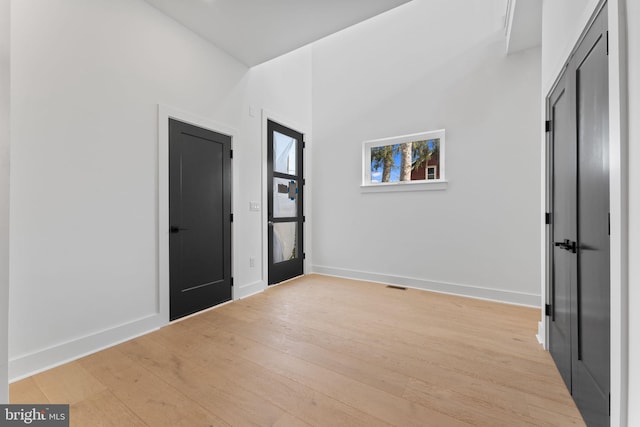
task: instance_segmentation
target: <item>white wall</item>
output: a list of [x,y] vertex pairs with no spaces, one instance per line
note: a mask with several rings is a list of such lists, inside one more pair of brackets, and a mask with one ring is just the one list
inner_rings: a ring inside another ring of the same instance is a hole
[[628,190],[629,198],[629,260],[634,260],[629,263],[629,296],[628,300],[629,324],[628,330],[629,342],[629,350],[628,359],[629,363],[628,382],[629,392],[628,399],[629,405],[628,426],[640,425],[640,406],[636,403],[640,402],[640,309],[640,265],[638,261],[640,257],[640,122],[638,118],[640,114],[640,3],[634,0],[629,0],[625,3],[628,10],[628,18],[627,25],[628,37],[629,115],[629,186]]
[[[248,74],[248,81],[242,116],[243,138],[250,142],[252,149],[241,152],[240,157],[234,157],[235,161],[243,166],[243,172],[239,179],[239,186],[252,189],[247,192],[236,192],[235,196],[239,207],[237,215],[248,225],[238,230],[237,244],[239,253],[238,262],[244,269],[240,269],[239,279],[242,284],[237,290],[239,297],[243,297],[265,288],[268,280],[267,268],[267,230],[265,226],[267,222],[266,146],[266,135],[263,128],[266,116],[304,134],[307,145],[305,156],[304,173],[307,177],[311,176],[312,164],[310,153],[312,144],[311,87],[312,51],[310,45],[275,59],[251,68]],[[306,265],[311,263],[311,219],[308,220],[305,229],[305,250],[307,254]],[[307,179],[304,204],[305,212],[310,212],[312,183]],[[249,204],[252,200],[261,204],[261,212],[249,211]],[[254,258],[255,266],[250,268],[250,258]],[[255,186],[262,181],[263,186]]]
[[[417,0],[314,44],[313,89],[314,161],[314,271],[398,283],[405,285],[540,306],[539,225],[540,197],[538,160],[540,156],[540,50],[536,49],[505,57],[501,4],[463,0]],[[431,130],[447,129],[446,162],[448,190],[440,191],[362,194],[360,190],[362,141]]]
[[[12,151],[10,345],[10,374],[14,378],[46,364],[95,347],[96,342],[86,342],[101,333],[123,325],[131,335],[157,325],[157,183],[157,103],[164,103],[232,125],[240,110],[246,68],[142,1],[26,1],[14,2],[12,10]],[[71,351],[69,341],[79,344]]]
[[[310,132],[310,52],[300,51],[252,71],[141,0],[53,0],[49,1],[21,0],[12,9],[12,147],[11,251],[10,376],[15,379],[165,324],[167,320],[159,316],[158,251],[158,104],[162,104],[237,130],[234,146],[234,250],[235,297],[264,288],[261,280],[262,238],[258,232],[262,220],[248,209],[249,200],[260,199],[262,186],[259,177],[261,141],[260,109],[269,108],[303,124]],[[249,268],[249,256],[256,256],[256,268]],[[249,104],[257,110],[256,117],[249,117]]]
[[9,97],[10,71],[9,67],[10,11],[10,0],[0,0],[0,404],[8,402],[8,389],[7,385],[8,365],[8,302],[9,278],[9,140]]

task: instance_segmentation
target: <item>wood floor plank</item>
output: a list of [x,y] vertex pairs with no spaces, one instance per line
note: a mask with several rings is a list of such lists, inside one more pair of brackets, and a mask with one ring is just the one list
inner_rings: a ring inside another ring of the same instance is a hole
[[115,347],[111,348],[84,358],[79,361],[82,366],[111,390],[116,397],[148,424],[154,426],[185,426],[207,425],[224,426],[228,425],[216,415],[207,411],[198,404],[125,356]]
[[88,372],[77,362],[72,362],[35,375],[33,378],[47,398],[52,403],[67,403],[72,404],[79,402],[96,394],[106,390],[106,386],[94,377]]
[[[455,417],[463,421],[474,419],[478,422],[483,419],[487,420],[483,425],[510,425],[516,417],[521,425],[536,425],[529,415],[528,407],[523,399],[523,395],[516,390],[500,387],[490,382],[464,375],[455,375],[451,371],[431,370],[422,377],[431,379],[438,386],[431,386],[456,396],[456,399],[447,399],[444,406],[427,404],[423,405],[442,412],[447,408],[451,410]],[[218,331],[222,330],[249,337],[274,349],[280,349],[290,355],[294,355],[350,377],[418,403],[425,404],[424,400],[406,397],[405,383],[410,374],[415,374],[425,367],[411,367],[404,377],[382,366],[368,366],[364,354],[361,360],[350,360],[345,351],[328,352],[324,355],[336,354],[352,369],[344,369],[337,365],[337,360],[324,360],[322,356],[318,358],[319,347],[308,346],[306,352],[300,353],[301,348],[307,346],[303,341],[290,342],[284,337],[272,337],[265,325],[260,328],[261,334],[251,334],[252,329],[244,325],[233,327],[230,323],[221,328],[214,328]],[[398,382],[395,387],[389,387],[382,381],[378,381],[381,377],[391,378]],[[461,418],[465,411],[465,406],[459,404],[462,402],[473,408],[472,402],[478,407],[478,411],[467,411],[468,416]],[[483,417],[482,412],[488,407],[493,407],[494,417]],[[399,393],[397,391],[400,383],[398,378],[405,378]],[[288,329],[289,333],[300,327],[297,325]],[[505,417],[510,421],[503,423],[498,417]],[[306,338],[311,340],[318,337],[316,333]],[[462,410],[453,410],[462,406]]]
[[[245,387],[293,415],[313,425],[352,426],[380,426],[386,424],[364,412],[359,411],[309,387],[264,368],[246,359],[239,357],[233,344],[227,344],[223,339],[215,339],[216,346],[208,344],[208,352],[193,351],[193,345],[186,337],[192,335],[180,328],[164,329],[163,334],[156,334],[145,343],[144,347],[133,350],[142,358],[147,354],[157,354],[162,352],[162,346],[170,348],[172,353],[182,354],[184,360],[192,361],[204,369],[214,370],[224,377],[222,381],[229,381]],[[212,337],[205,332],[202,336]]]
[[[416,336],[412,331],[401,328],[386,329],[382,327],[369,328],[361,322],[354,321],[354,315],[350,314],[341,316],[333,315],[326,319],[306,309],[304,316],[288,312],[287,319],[293,324],[304,323],[317,330],[324,329],[349,341],[377,347],[382,355],[393,354],[401,361],[408,353],[410,359],[417,359],[418,363],[452,366],[458,370],[462,370],[465,375],[482,376],[486,379],[497,384],[508,384],[518,390],[536,390],[541,397],[550,393],[544,386],[546,381],[558,381],[558,376],[554,371],[548,369],[548,354],[538,347],[532,347],[526,358],[519,355],[508,354],[509,349],[513,352],[521,351],[522,344],[518,341],[511,342],[510,335],[503,336],[501,340],[494,339],[494,343],[503,349],[484,350],[482,346],[474,348],[475,333],[462,332],[454,339],[447,336],[457,333],[455,330],[442,330],[438,334],[427,337]],[[344,323],[349,324],[349,328],[343,327]],[[564,396],[564,391],[560,389],[560,394]],[[531,328],[529,342],[533,333]],[[378,338],[372,342],[372,336]],[[415,352],[417,346],[421,351]],[[366,350],[370,356],[370,350]],[[492,303],[499,306],[504,305]]]
[[[366,360],[367,350],[363,348],[359,359],[350,356],[340,344],[332,346],[335,337],[324,336],[323,340],[329,340],[328,349],[321,347],[325,343],[321,342],[319,331],[309,333],[305,332],[295,333],[301,329],[300,325],[292,326],[281,324],[283,330],[272,329],[274,322],[267,324],[263,323],[258,334],[251,328],[246,325],[226,325],[224,329],[250,338],[276,349],[280,349],[287,353],[340,373],[348,377],[373,386],[398,396],[405,397],[407,379],[414,380],[408,375],[416,373],[410,370],[404,374],[393,371],[391,367],[373,363]],[[463,399],[469,394],[469,399],[476,399],[482,408],[493,404],[500,413],[509,412],[524,414],[523,423],[528,415],[526,403],[522,399],[521,394],[516,391],[500,387],[500,393],[491,393],[497,386],[486,381],[477,380],[470,383],[468,375],[462,375],[463,383],[459,384],[451,380],[451,374],[447,370],[438,387],[442,388],[445,383],[454,385],[461,390],[451,389],[450,391]],[[512,406],[520,407],[519,411],[513,412]],[[427,377],[434,379],[434,375],[431,371]],[[502,408],[508,401],[510,406]],[[487,400],[493,397],[495,402]],[[441,376],[437,372],[436,379]],[[473,394],[480,396],[474,398]]]
[[[423,307],[409,310],[404,305],[402,312],[394,309],[394,303],[388,300],[385,316],[372,316],[372,313],[378,313],[384,306],[378,310],[361,303],[350,303],[351,299],[358,297],[354,294],[345,294],[343,298],[337,301],[333,298],[324,302],[320,296],[314,296],[314,301],[302,300],[297,302],[299,309],[286,311],[287,319],[295,320],[300,316],[323,323],[328,322],[340,327],[348,320],[350,329],[362,330],[366,333],[371,332],[391,338],[405,339],[396,335],[399,330],[404,334],[428,335],[438,335],[469,342],[478,345],[486,344],[485,348],[502,349],[506,347],[510,354],[520,351],[527,355],[531,347],[524,344],[513,348],[512,343],[503,340],[496,342],[495,337],[504,338],[506,332],[512,332],[512,327],[501,329],[495,319],[502,312],[497,310],[490,322],[483,319],[480,314],[461,308],[462,312],[457,312],[455,317],[450,316],[448,312],[439,312],[435,310],[425,311]],[[522,344],[524,337],[530,344],[530,336],[524,335],[521,327],[511,338]],[[431,303],[439,304],[439,299],[447,296],[432,293]],[[408,290],[413,293],[428,293],[422,291]],[[505,304],[494,304],[502,310]],[[507,318],[507,324],[513,323],[511,318]],[[323,310],[318,310],[318,302],[322,306]],[[367,309],[356,309],[362,305]],[[412,296],[406,303],[413,301]]]
[[9,391],[13,403],[71,403],[71,425],[138,426],[388,426],[584,426],[583,422],[548,352],[543,351],[535,338],[540,310],[410,289],[398,291],[379,284],[315,275],[311,275],[268,289],[263,293],[203,312],[136,339],[12,384]]
[[277,427],[309,427],[309,424],[294,416],[286,413],[272,426]]
[[[418,335],[405,329],[399,332],[397,328],[392,330],[371,332],[369,328],[363,330],[360,336],[354,334],[354,328],[349,329],[349,340],[370,342],[372,335],[379,335],[382,342],[395,348],[399,345],[408,343],[413,348],[417,347],[422,348],[426,351],[450,348],[455,346],[455,354],[463,352],[466,357],[493,363],[507,364],[513,364],[520,360],[517,356],[493,349],[481,349],[467,343],[468,337],[455,340],[447,336],[447,331],[443,331],[437,335]],[[313,320],[309,321],[312,316],[308,313],[303,317],[308,321],[302,322],[302,318],[290,317],[291,321],[283,321],[265,316],[261,324],[261,330],[279,328],[281,332],[295,340],[306,339],[301,334],[313,335],[325,333],[328,326],[327,322],[319,322],[317,327],[308,329],[307,325],[312,326]],[[529,356],[522,361],[527,363],[528,370],[540,375],[548,375],[548,361],[543,358],[531,358],[531,350]],[[334,325],[339,334],[343,334],[346,330],[340,325]],[[536,346],[533,353],[538,353],[542,356],[544,352]],[[293,322],[297,328],[289,327]],[[514,345],[508,342],[508,344],[512,350]],[[517,366],[518,371],[522,368]]]
[[[489,403],[486,399],[478,399],[467,395],[458,390],[411,379],[403,396],[407,399],[437,411],[454,414],[453,416],[472,425],[491,427],[511,427],[514,422],[514,417],[505,417],[502,411],[498,411],[494,401]],[[527,426],[535,426],[535,424],[527,421],[522,417],[518,417],[518,425]],[[519,404],[514,398],[508,404]],[[526,404],[523,404],[524,409],[526,412]],[[488,412],[487,408],[492,408]]]
[[304,384],[323,393],[334,397],[344,403],[384,421],[394,425],[415,426],[441,425],[458,426],[467,425],[447,415],[432,411],[379,389],[367,385],[330,370],[321,367],[260,344],[249,339],[220,330],[213,331],[214,342],[223,342],[231,345],[235,354],[286,377]]
[[407,379],[405,375],[386,369],[382,366],[373,364],[363,358],[357,359],[335,347],[330,346],[322,347],[320,337],[321,331],[306,330],[300,325],[291,328],[287,327],[280,328],[273,323],[264,321],[258,329],[249,325],[235,324],[228,324],[224,327],[225,331],[234,333],[253,340],[276,350],[282,351],[290,355],[341,374],[348,377],[396,395],[401,396],[406,386]]
[[180,357],[180,353],[155,344],[151,337],[145,336],[137,340],[122,344],[117,349],[135,361],[194,401],[216,414],[226,422],[232,425],[246,424],[251,425],[271,425],[281,418],[285,411],[255,393],[249,388],[244,387],[233,378],[229,378],[226,374],[227,363],[223,360],[216,365],[200,366],[194,363],[187,357]]
[[130,427],[143,427],[149,425],[144,422],[132,411],[125,405],[109,390],[105,390],[82,401],[70,406],[70,427],[84,427],[88,426],[103,427],[115,426]]
[[33,377],[28,377],[28,378],[15,382],[10,385],[10,393],[11,403],[20,404],[28,404],[32,403],[41,404],[52,403],[49,400],[41,390]]

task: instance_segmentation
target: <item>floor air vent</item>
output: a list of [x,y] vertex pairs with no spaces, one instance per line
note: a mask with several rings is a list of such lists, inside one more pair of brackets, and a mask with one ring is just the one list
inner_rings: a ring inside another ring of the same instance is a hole
[[407,290],[407,288],[406,287],[391,285],[387,285],[386,287],[391,289],[402,290]]

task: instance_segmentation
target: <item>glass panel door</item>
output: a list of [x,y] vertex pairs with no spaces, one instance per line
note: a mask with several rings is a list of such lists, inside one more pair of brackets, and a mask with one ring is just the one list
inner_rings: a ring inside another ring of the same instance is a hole
[[277,283],[303,274],[304,269],[303,232],[304,219],[303,212],[303,190],[304,186],[303,171],[303,134],[272,121],[268,121],[268,174],[267,178],[270,183],[268,187],[268,234],[269,284]]

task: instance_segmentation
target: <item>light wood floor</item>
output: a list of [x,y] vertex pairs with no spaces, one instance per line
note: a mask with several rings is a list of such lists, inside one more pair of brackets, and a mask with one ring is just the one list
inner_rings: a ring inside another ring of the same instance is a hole
[[199,314],[139,338],[12,384],[10,390],[12,403],[71,403],[71,425],[80,426],[246,426],[468,426],[565,426],[584,425],[548,353],[535,341],[539,310],[420,291],[391,289],[381,285],[312,275],[269,289],[261,294]]

